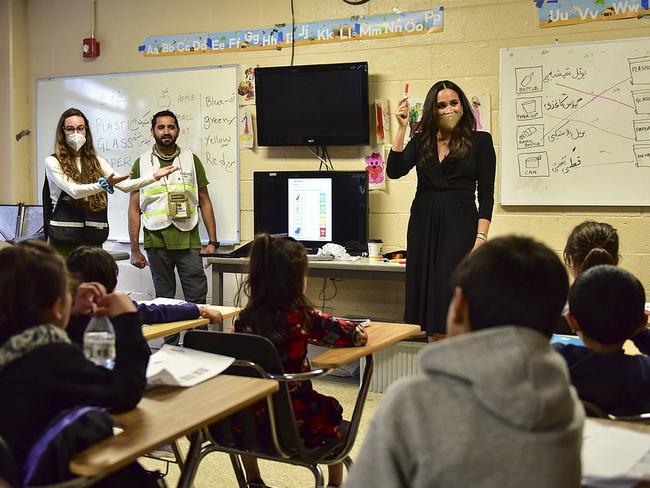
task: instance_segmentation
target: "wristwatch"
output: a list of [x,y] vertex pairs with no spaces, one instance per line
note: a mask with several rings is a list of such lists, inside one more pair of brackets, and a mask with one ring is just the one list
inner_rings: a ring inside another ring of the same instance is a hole
[[208,245],[211,245],[215,247],[216,248],[218,248],[220,244],[219,241],[210,241],[209,240]]

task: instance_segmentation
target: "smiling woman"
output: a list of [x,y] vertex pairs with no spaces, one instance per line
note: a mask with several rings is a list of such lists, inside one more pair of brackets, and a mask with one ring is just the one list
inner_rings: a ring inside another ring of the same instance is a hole
[[45,159],[46,180],[43,189],[44,221],[44,229],[49,241],[61,254],[66,255],[81,245],[91,245],[100,246],[108,239],[109,228],[107,215],[108,195],[113,193],[114,186],[125,192],[134,191],[149,184],[174,171],[176,168],[162,168],[151,177],[125,182],[130,176],[116,174],[105,160],[97,155],[88,121],[84,113],[75,108],[70,108],[62,113],[57,124],[54,153]]

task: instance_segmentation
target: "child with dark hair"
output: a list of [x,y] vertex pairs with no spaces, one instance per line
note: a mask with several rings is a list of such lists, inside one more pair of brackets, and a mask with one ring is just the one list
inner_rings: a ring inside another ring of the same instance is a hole
[[[619,238],[616,229],[608,223],[592,221],[585,221],[575,227],[568,236],[563,255],[565,263],[571,275],[574,279],[581,273],[591,267],[604,264],[617,266],[619,261]],[[554,328],[554,332],[561,334],[572,334],[572,331],[566,319],[569,309],[567,302],[560,318]]]
[[452,276],[453,297],[447,314],[447,334],[452,337],[427,346],[420,355],[421,376],[399,379],[386,392],[371,423],[362,448],[351,470],[346,487],[416,488],[533,486],[561,488],[574,488],[581,485],[580,452],[584,412],[569,382],[566,365],[548,344],[552,326],[559,317],[568,292],[568,278],[562,263],[551,249],[532,239],[512,236],[493,239],[463,259]]
[[[149,355],[135,307],[126,295],[117,293],[107,294],[103,286],[97,283],[84,283],[79,286],[73,303],[65,262],[53,248],[39,241],[27,241],[0,251],[0,392],[0,436],[8,443],[20,468],[24,465],[29,450],[50,423],[61,413],[72,408],[85,405],[103,407],[116,410],[128,410],[134,408],[140,400],[146,384],[145,374]],[[116,359],[114,369],[110,370],[96,365],[85,358],[81,349],[70,341],[65,331],[71,313],[91,313],[110,317],[115,326],[116,340]],[[135,464],[104,480],[107,486],[112,478],[115,486],[145,486],[149,481],[143,470]],[[130,476],[137,476],[131,483],[127,482]],[[128,473],[127,480],[119,478]]]
[[[251,246],[249,273],[241,291],[249,300],[235,324],[235,331],[265,336],[274,344],[282,361],[285,373],[298,373],[310,370],[307,354],[308,341],[315,341],[335,347],[358,346],[365,344],[368,337],[362,327],[352,322],[334,318],[313,308],[304,293],[307,277],[307,255],[302,244],[291,238],[259,234]],[[313,390],[311,382],[297,382],[290,387],[292,404],[300,434],[306,446],[315,447],[340,436],[340,426],[342,422],[342,408],[336,399],[322,395]],[[256,488],[265,486],[261,478],[256,458],[243,456],[243,460],[249,485]],[[329,486],[339,486],[342,481],[342,464],[329,465]]]
[[[650,331],[645,327],[649,317],[644,313],[645,291],[640,281],[627,271],[610,265],[601,265],[590,268],[578,276],[569,293],[569,312],[567,319],[572,328],[583,340],[584,346],[565,344],[554,344],[555,349],[567,360],[572,381],[581,399],[594,404],[606,412],[617,415],[634,415],[650,411],[650,358],[646,354],[650,354]],[[623,350],[623,343],[630,338],[644,355],[626,355]]]
[[[81,246],[72,251],[67,259],[68,270],[82,282],[100,282],[109,293],[113,292],[117,284],[117,277],[119,269],[113,257],[106,251],[99,247],[87,246]],[[135,303],[136,307],[143,324],[150,324],[194,319],[200,317],[209,318],[211,323],[222,323],[223,317],[219,311],[206,306],[198,305],[193,303],[177,304],[141,304]],[[83,334],[90,318],[86,315],[72,318],[68,327],[68,334],[73,341],[80,344],[83,340]]]
[[568,237],[564,252],[564,260],[574,278],[582,272],[594,266],[606,264],[617,266],[619,261],[619,239],[616,229],[607,223],[591,221],[585,221],[574,228]]

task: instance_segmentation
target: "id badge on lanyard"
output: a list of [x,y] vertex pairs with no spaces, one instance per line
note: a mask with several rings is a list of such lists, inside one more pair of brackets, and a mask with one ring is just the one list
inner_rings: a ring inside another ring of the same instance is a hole
[[172,219],[181,219],[189,217],[189,206],[188,208],[189,199],[187,191],[181,192],[168,192],[168,201],[169,217]]

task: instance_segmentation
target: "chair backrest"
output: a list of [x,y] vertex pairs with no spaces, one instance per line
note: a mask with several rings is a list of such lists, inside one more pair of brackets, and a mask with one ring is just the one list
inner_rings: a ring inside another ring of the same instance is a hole
[[22,470],[22,486],[41,485],[60,482],[74,478],[68,467],[70,460],[76,455],[102,440],[113,435],[113,419],[104,408],[86,406],[72,409],[63,412],[51,422],[29,451]]
[[5,440],[0,436],[0,479],[5,481],[11,486],[18,486],[18,475],[16,467],[16,462],[12,452]]
[[[254,363],[262,369],[261,373],[253,368],[234,364],[224,372],[227,374],[254,377],[265,377],[265,373],[270,374],[284,374],[283,367],[276,348],[270,340],[264,337],[250,334],[203,331],[191,331],[186,333],[183,342],[184,347],[233,357],[237,360]],[[311,450],[305,448],[297,428],[287,382],[280,382],[279,391],[272,396],[272,402],[279,443],[285,452],[294,452],[301,458],[310,457]],[[248,450],[271,447],[257,445],[259,437],[255,435],[254,416],[249,408],[231,418],[217,424],[209,429],[213,437],[217,437],[220,444],[233,444],[237,442],[229,433],[231,429],[229,424],[233,419],[241,424],[244,437],[241,441]]]
[[650,412],[633,415],[622,415],[622,416],[610,414],[606,412],[598,406],[591,402],[586,401],[582,401],[583,407],[584,405],[586,415],[589,417],[593,417],[607,419],[615,421],[633,422],[640,423],[650,424]]
[[598,406],[591,402],[582,400],[582,402],[585,412],[588,417],[603,418],[607,418],[607,414]]

